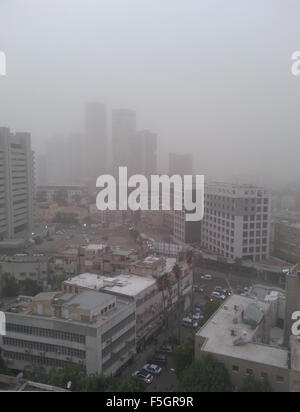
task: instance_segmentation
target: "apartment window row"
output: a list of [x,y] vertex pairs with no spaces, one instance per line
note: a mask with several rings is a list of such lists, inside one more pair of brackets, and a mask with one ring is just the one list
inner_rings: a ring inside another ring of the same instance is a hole
[[135,326],[134,326],[122,335],[117,339],[102,350],[102,356],[103,358],[109,354],[111,352],[123,342],[127,340],[129,340],[129,338],[135,335]]
[[[30,363],[31,364],[35,364],[60,368],[70,364],[70,362],[56,359],[53,359],[41,356],[37,356],[18,352],[7,351],[3,351],[2,354],[3,358],[11,360],[16,360]],[[84,372],[85,370],[85,366],[76,364],[81,367]]]
[[111,338],[118,332],[120,331],[128,324],[135,321],[135,313],[133,313],[131,314],[116,325],[102,335],[102,343],[105,342]]
[[84,335],[80,335],[78,334],[60,331],[52,329],[41,328],[17,324],[7,323],[6,328],[8,332],[12,332],[17,333],[29,335],[43,337],[48,337],[54,339],[80,343],[85,344],[86,339]]
[[35,342],[22,340],[13,338],[3,337],[3,342],[5,345],[17,347],[21,348],[37,350],[43,352],[48,352],[65,355],[81,359],[85,359],[85,351],[75,349],[62,346],[47,344],[39,342]]

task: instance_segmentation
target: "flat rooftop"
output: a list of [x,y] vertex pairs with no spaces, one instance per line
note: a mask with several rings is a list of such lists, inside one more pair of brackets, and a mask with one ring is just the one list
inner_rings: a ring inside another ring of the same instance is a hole
[[157,282],[151,277],[147,277],[135,275],[127,274],[122,274],[112,277],[102,276],[90,273],[84,273],[64,282],[67,286],[68,285],[76,286],[81,288],[90,289],[94,291],[99,291],[104,290],[116,293],[117,294],[129,296],[133,297],[137,295],[144,290],[150,286],[154,285]]
[[[235,312],[234,308],[237,307],[241,310],[245,310],[250,305],[254,303],[253,299],[236,295],[232,295],[197,333],[196,336],[207,338],[201,350],[203,352],[246,360],[271,366],[288,369],[288,351],[280,348],[257,343],[253,342],[257,330],[248,325],[239,321],[236,325],[233,320],[235,317]],[[235,346],[232,341],[236,338],[244,334],[247,336],[247,343],[239,346]],[[256,302],[263,312],[268,308],[268,303]],[[230,336],[233,329],[235,332],[235,337]]]

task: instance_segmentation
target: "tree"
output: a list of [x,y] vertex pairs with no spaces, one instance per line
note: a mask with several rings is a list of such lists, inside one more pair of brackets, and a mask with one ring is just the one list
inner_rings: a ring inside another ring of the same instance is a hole
[[42,288],[39,286],[37,282],[31,279],[26,279],[24,280],[19,282],[19,294],[21,294],[27,296],[35,296],[41,292],[42,292]]
[[202,357],[198,360],[192,363],[189,367],[185,368],[182,374],[179,378],[179,391],[190,392],[233,392],[233,387],[228,372],[224,365],[216,360],[211,355],[207,355]]
[[16,280],[12,275],[8,274],[4,274],[3,277],[3,295],[6,297],[14,297],[18,296],[19,292],[19,288],[18,283]]
[[264,392],[272,392],[271,386],[270,386],[268,381],[267,380],[257,381],[253,376],[249,376],[245,378],[241,387],[239,390],[239,392],[259,393]]
[[206,303],[203,310],[203,314],[204,318],[202,324],[206,323],[214,313],[218,310],[221,305],[221,301],[217,300],[213,300]]
[[64,281],[68,280],[68,279],[70,276],[66,274],[60,274],[53,279],[52,284],[52,291],[61,291],[62,289],[62,285]]
[[175,370],[178,377],[181,376],[184,370],[191,365],[194,359],[194,345],[195,339],[194,334],[192,334],[187,337],[182,344],[178,345],[174,350],[173,354],[173,358]]
[[140,381],[134,378],[132,378],[125,380],[114,377],[106,377],[94,375],[86,376],[79,366],[70,364],[58,369],[52,369],[47,373],[45,369],[36,366],[32,366],[24,370],[24,378],[30,380],[46,384],[63,388],[67,388],[68,383],[71,381],[72,385],[70,390],[74,392],[143,392],[145,389],[145,385]]
[[179,343],[181,339],[181,334],[180,315],[180,311],[181,297],[180,288],[182,273],[182,271],[179,265],[176,263],[173,268],[173,272],[176,278],[177,284],[177,293],[178,297],[177,302],[177,318],[178,338]]
[[191,266],[193,266],[195,257],[194,251],[190,249],[186,251],[185,258],[186,262]]

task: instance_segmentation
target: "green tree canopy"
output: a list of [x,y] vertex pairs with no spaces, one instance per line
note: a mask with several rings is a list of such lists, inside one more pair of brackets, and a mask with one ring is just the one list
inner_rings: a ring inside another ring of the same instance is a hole
[[179,390],[186,392],[233,392],[233,387],[228,372],[225,367],[211,356],[207,355],[194,362],[188,367],[183,372],[179,379]]
[[241,387],[238,392],[262,393],[260,392],[272,392],[272,390],[267,380],[257,381],[253,376],[249,376],[245,378]]
[[174,351],[173,354],[174,365],[177,377],[178,376],[180,376],[187,367],[193,362],[194,358],[194,343],[195,339],[193,334],[192,334],[185,339],[183,343],[177,346]]

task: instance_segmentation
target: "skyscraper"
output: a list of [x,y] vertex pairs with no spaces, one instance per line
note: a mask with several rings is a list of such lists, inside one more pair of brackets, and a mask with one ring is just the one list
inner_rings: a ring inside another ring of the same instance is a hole
[[122,166],[130,167],[129,166],[131,156],[131,152],[133,149],[133,142],[132,140],[136,134],[136,112],[132,110],[126,109],[117,109],[112,111],[112,141],[113,173],[116,177],[118,174],[118,168]]
[[106,106],[103,104],[95,102],[86,104],[85,113],[85,166],[87,183],[91,184],[91,186],[95,186],[97,177],[102,174],[108,172],[107,167],[108,144],[107,141],[107,123]]
[[0,128],[0,239],[11,239],[18,236],[26,235],[32,231],[34,214],[33,208],[34,206],[34,168],[33,153],[31,149],[31,137],[29,133],[20,133],[12,134],[8,128]]
[[193,173],[193,158],[192,154],[184,154],[170,153],[169,158],[169,175],[171,176],[177,174],[182,175],[180,176],[187,175],[192,175]]
[[157,135],[147,130],[145,130],[136,133],[129,141],[130,146],[129,155],[129,174],[141,174],[147,177],[157,173]]

